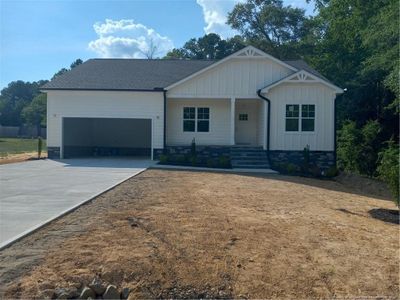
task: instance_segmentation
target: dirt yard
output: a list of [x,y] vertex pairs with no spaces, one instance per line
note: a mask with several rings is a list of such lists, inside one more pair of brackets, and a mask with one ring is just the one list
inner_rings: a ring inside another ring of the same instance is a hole
[[14,298],[33,298],[41,296],[43,288],[75,286],[79,288],[89,283],[96,275],[120,288],[128,287],[132,290],[130,298],[313,298],[380,296],[397,299],[399,292],[399,226],[394,204],[387,199],[386,191],[366,195],[357,187],[348,188],[346,177],[338,182],[275,175],[270,177],[198,172],[148,170],[99,197],[95,200],[0,252],[0,296]]

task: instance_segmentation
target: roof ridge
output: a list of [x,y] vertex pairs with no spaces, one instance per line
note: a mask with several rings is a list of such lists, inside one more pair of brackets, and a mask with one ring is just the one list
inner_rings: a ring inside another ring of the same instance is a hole
[[156,59],[138,58],[90,58],[87,60],[128,60],[147,61],[217,61],[220,59],[188,59],[170,58],[165,59],[163,58]]

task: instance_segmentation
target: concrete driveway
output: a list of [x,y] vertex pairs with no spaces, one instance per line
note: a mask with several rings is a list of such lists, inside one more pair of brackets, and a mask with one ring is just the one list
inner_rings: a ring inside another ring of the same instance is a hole
[[153,161],[127,158],[94,158],[90,159],[70,159],[61,161],[47,160],[33,161],[2,165],[0,167],[0,248],[40,226],[47,221],[60,215],[125,180],[141,172],[154,163]]

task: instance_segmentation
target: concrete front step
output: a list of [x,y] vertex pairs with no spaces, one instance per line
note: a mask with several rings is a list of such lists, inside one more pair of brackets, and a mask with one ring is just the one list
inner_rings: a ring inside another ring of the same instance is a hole
[[264,150],[260,149],[231,149],[230,153],[252,153],[256,152],[261,153],[265,153]]
[[234,168],[251,169],[270,169],[270,165],[268,164],[252,165],[233,165],[232,163],[232,167]]
[[243,161],[238,161],[232,160],[231,163],[233,165],[269,165],[269,162],[267,160],[257,161],[247,161],[249,160]]
[[242,159],[248,160],[246,159],[252,160],[257,159],[262,160],[267,159],[267,156],[265,155],[257,154],[251,155],[245,154],[241,154],[243,155],[231,155],[232,160],[244,160]]
[[231,161],[232,167],[237,168],[260,169],[269,169],[270,167],[269,161],[266,152],[260,147],[232,147],[231,150]]

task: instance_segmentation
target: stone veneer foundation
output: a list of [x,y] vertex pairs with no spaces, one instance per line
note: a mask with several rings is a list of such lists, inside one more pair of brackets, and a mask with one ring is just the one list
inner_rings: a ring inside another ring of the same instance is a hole
[[[271,165],[282,163],[291,163],[300,166],[302,166],[304,162],[304,156],[303,151],[284,151],[281,150],[277,151],[270,151],[269,156]],[[335,151],[310,151],[310,163],[317,165],[320,169],[325,170],[329,169],[331,167],[336,165],[335,158]]]

